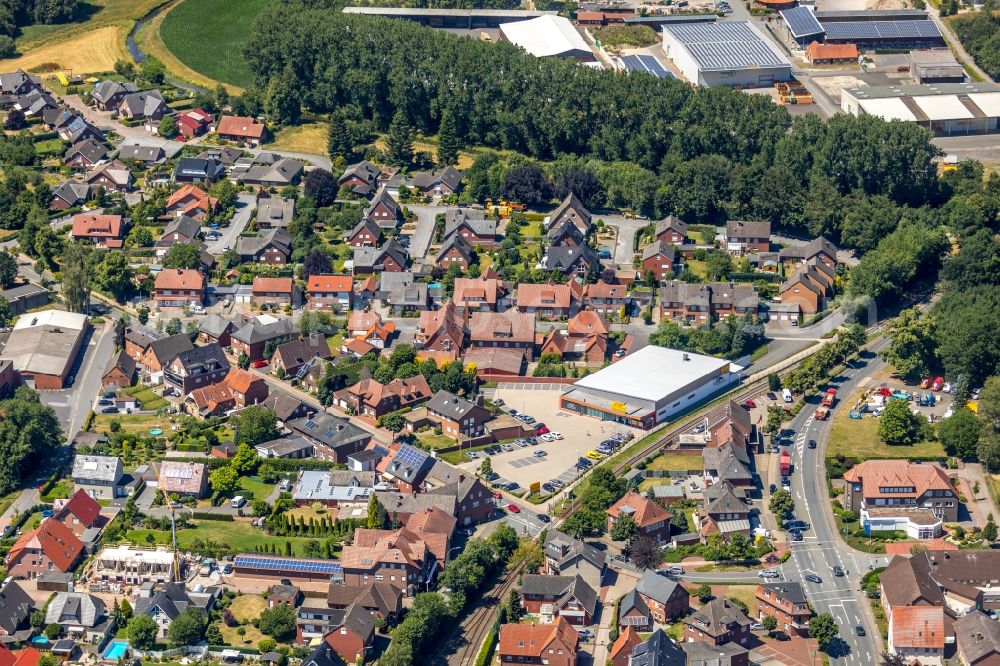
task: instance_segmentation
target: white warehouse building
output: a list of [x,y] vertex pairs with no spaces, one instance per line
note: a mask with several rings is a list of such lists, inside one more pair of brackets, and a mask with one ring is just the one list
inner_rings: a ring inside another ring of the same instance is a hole
[[637,428],[648,429],[660,423],[666,422],[708,398],[740,382],[744,368],[724,359],[651,345],[630,354],[595,373],[582,378],[566,389],[560,397],[560,409]]
[[791,64],[775,45],[747,20],[712,23],[668,24],[663,26],[663,50],[689,82],[702,86],[755,87],[770,87],[776,82],[792,80]]
[[499,26],[498,40],[506,41],[521,47],[530,54],[539,57],[553,57],[573,59],[583,62],[595,61],[594,53],[580,33],[569,20],[560,16],[547,14],[527,20],[504,23]]
[[889,120],[901,120],[914,122],[929,129],[937,135],[979,134],[996,132],[1000,127],[1000,86],[989,83],[936,83],[915,85],[876,86],[842,90],[841,102],[842,110],[855,116],[870,115]]

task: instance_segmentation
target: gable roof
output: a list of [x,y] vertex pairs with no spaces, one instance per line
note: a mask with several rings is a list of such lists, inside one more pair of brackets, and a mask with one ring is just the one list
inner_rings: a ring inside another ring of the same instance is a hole
[[233,338],[248,345],[293,335],[297,329],[292,319],[288,318],[277,319],[272,317],[263,318],[259,317],[247,321],[244,325],[232,334]]
[[630,491],[607,510],[608,515],[613,518],[617,518],[622,515],[631,515],[640,529],[669,520],[671,515],[657,503],[634,491]]
[[945,643],[945,615],[943,606],[904,606],[893,609],[890,621],[890,631],[891,643],[894,648],[923,649],[923,648],[943,650]]
[[123,230],[124,221],[121,215],[110,215],[83,213],[73,216],[72,236],[89,238],[94,237],[106,237],[121,238]]
[[81,156],[91,163],[94,164],[107,157],[109,150],[102,144],[92,138],[87,139],[76,143],[69,148],[64,156],[64,160],[68,160],[77,155]]
[[980,610],[974,610],[957,619],[953,625],[956,641],[965,659],[965,663],[974,664],[991,655],[1000,655],[1000,622],[994,620]]
[[899,492],[881,492],[883,488],[913,487],[916,497],[932,490],[951,490],[952,486],[947,474],[936,465],[912,463],[906,460],[866,460],[854,466],[844,474],[844,479],[851,483],[862,483],[862,492],[864,497],[899,497]]
[[470,264],[473,260],[473,249],[469,242],[464,237],[459,234],[452,234],[446,239],[436,257],[434,262],[441,262],[451,250],[454,250]]
[[569,309],[573,300],[573,294],[569,286],[565,284],[556,284],[550,281],[543,284],[536,284],[522,283],[518,285],[516,296],[516,304],[518,308],[552,308]]
[[682,666],[687,663],[687,657],[682,648],[665,634],[659,627],[646,641],[636,646],[633,650],[629,666]]
[[644,261],[655,256],[660,255],[666,258],[672,263],[675,258],[675,246],[662,240],[657,240],[645,246],[642,253],[642,260]]
[[299,367],[314,358],[327,359],[333,357],[326,337],[318,333],[303,339],[289,341],[277,347],[274,354],[286,369]]
[[291,238],[284,229],[278,228],[274,228],[266,231],[257,236],[240,236],[237,242],[236,251],[242,257],[253,257],[266,248],[273,247],[288,256],[291,252]]
[[570,192],[563,200],[557,208],[550,213],[549,218],[549,226],[568,220],[586,228],[590,228],[591,218],[591,214],[575,194]]
[[646,597],[654,600],[662,604],[666,604],[680,588],[681,590],[685,589],[678,582],[660,575],[651,569],[646,569],[634,588],[636,592]]
[[86,183],[82,183],[72,180],[67,180],[52,190],[53,199],[61,199],[71,206],[85,202],[89,195],[89,187]]
[[154,286],[155,290],[186,290],[203,291],[205,286],[205,276],[199,269],[164,269],[157,274],[155,279]]
[[688,227],[687,224],[673,214],[670,214],[664,219],[658,222],[655,229],[655,235],[658,236],[669,230],[675,231],[682,235],[687,236]]
[[112,370],[119,369],[125,376],[130,378],[134,376],[136,371],[136,362],[127,352],[123,347],[115,356],[111,358],[104,371],[104,376],[108,375]]
[[557,598],[556,606],[560,608],[572,599],[576,599],[591,616],[596,613],[598,598],[598,593],[579,576],[555,576],[539,574],[523,574],[522,579],[522,592],[526,595],[531,594]]
[[290,277],[269,277],[255,276],[251,288],[252,293],[267,293],[292,294],[294,287],[294,280]]
[[543,263],[544,270],[556,270],[565,271],[576,266],[578,262],[584,262],[589,268],[599,269],[601,265],[600,260],[595,251],[588,245],[583,244],[575,247],[561,246],[550,246],[546,251]]
[[455,279],[454,286],[453,301],[455,305],[464,305],[466,301],[480,302],[493,307],[503,292],[503,284],[501,280],[494,278],[486,278],[481,276],[477,278],[471,278],[459,277]]
[[338,184],[352,177],[356,177],[365,182],[369,187],[376,182],[381,170],[368,160],[365,160],[348,166],[338,179]]
[[807,601],[803,586],[799,582],[793,581],[784,581],[780,582],[769,582],[759,584],[764,588],[768,590],[773,594],[793,604],[806,604]]
[[347,606],[354,604],[364,608],[377,608],[384,616],[395,612],[400,608],[402,596],[402,589],[392,586],[389,582],[379,581],[373,581],[358,585],[343,585],[332,583],[328,586],[327,603],[331,606]]
[[186,215],[182,215],[172,220],[164,229],[160,239],[164,239],[174,234],[178,234],[188,239],[193,239],[197,237],[201,230],[201,226],[198,221]]
[[505,342],[528,343],[534,344],[535,338],[535,313],[520,313],[513,310],[509,310],[503,313],[483,312],[476,312],[471,315],[470,330],[471,337],[474,341],[493,342]]
[[462,181],[463,173],[451,166],[435,171],[420,171],[413,174],[411,180],[414,186],[422,191],[433,187],[438,183],[448,186],[451,190],[457,190]]
[[122,476],[122,464],[120,458],[113,456],[75,455],[71,477],[75,480],[97,480],[115,482]]
[[549,646],[556,643],[562,648],[575,654],[579,639],[579,634],[564,617],[560,616],[550,625],[528,624],[505,624],[500,627],[498,653],[504,656],[541,657]]
[[75,516],[84,527],[89,528],[94,527],[100,515],[100,505],[85,491],[81,487],[56,515],[62,517],[69,513]]
[[7,561],[9,563],[17,559],[26,548],[31,547],[40,549],[58,571],[65,573],[71,570],[83,551],[83,544],[70,529],[60,522],[55,520],[43,520],[41,524],[33,530],[23,534],[9,551]]
[[217,133],[221,135],[227,135],[253,139],[261,139],[265,131],[265,125],[254,122],[253,118],[236,116],[221,116],[217,128]]
[[742,609],[726,598],[715,598],[696,611],[685,619],[684,622],[712,635],[718,635],[728,630],[734,624],[741,626],[749,625],[753,622]]
[[[333,275],[310,275],[307,282],[307,293],[322,292],[351,292],[353,289],[353,281],[350,275],[331,274]],[[351,316],[357,311],[352,311]]]
[[451,209],[446,212],[444,236],[448,237],[464,226],[477,236],[490,237],[497,235],[497,221],[493,218],[487,218],[484,211],[476,209],[460,209]]
[[0,589],[0,625],[7,634],[12,634],[28,622],[34,604],[33,600],[17,581],[10,581]]
[[579,556],[601,571],[605,568],[606,560],[604,553],[594,546],[583,541],[569,536],[553,528],[547,531],[544,546],[544,552],[547,557],[555,561],[559,567]]
[[174,359],[177,355],[195,348],[187,334],[180,333],[153,341],[150,345],[148,349],[161,365],[165,365]]
[[479,410],[485,411],[485,409],[466,399],[459,397],[449,391],[439,390],[427,403],[427,409],[435,413],[440,414],[452,420],[459,421],[466,418],[473,412]]

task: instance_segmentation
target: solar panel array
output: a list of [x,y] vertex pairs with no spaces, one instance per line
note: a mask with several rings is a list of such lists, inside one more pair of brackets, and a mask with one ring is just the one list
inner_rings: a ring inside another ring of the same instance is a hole
[[824,32],[824,28],[816,18],[813,11],[807,7],[803,6],[800,6],[781,11],[780,14],[786,23],[792,35],[796,40],[806,36],[815,35],[819,35]]
[[676,78],[668,71],[651,55],[627,55],[621,57],[622,62],[627,70],[647,73],[662,79],[667,78]]
[[399,451],[392,461],[397,463],[417,469],[424,463],[428,456],[428,454],[420,450],[408,445],[402,445]]
[[747,21],[733,21],[724,23],[679,25],[664,25],[663,30],[671,33],[691,54],[702,70],[729,70],[762,67],[772,67],[789,66],[788,62],[771,48],[757,31],[753,30]]
[[266,569],[274,571],[326,574],[342,573],[342,565],[335,561],[325,561],[303,560],[250,555],[237,555],[234,559],[236,568]]
[[903,20],[901,21],[860,21],[828,22],[823,25],[828,39],[845,40],[869,40],[878,39],[882,40],[914,38],[940,38],[941,34],[938,28],[931,20]]

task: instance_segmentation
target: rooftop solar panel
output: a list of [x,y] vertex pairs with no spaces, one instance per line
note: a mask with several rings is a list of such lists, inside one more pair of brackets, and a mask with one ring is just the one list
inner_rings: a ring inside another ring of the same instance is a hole
[[828,39],[843,40],[899,39],[912,38],[920,39],[939,38],[941,34],[936,25],[931,21],[908,20],[906,21],[844,21],[830,22],[823,24]]
[[667,25],[663,27],[665,34],[669,32],[691,55],[702,70],[717,71],[736,69],[778,67],[789,67],[789,62],[767,43],[766,39],[746,21],[734,21],[725,23],[709,24]]
[[816,18],[812,10],[804,6],[800,6],[790,9],[781,11],[780,14],[785,21],[793,37],[797,39],[812,35],[821,35],[824,31],[823,27]]
[[279,558],[250,555],[237,555],[234,559],[236,567],[259,569],[269,569],[275,571],[302,572],[311,573],[341,573],[342,565],[335,561],[325,561],[303,560],[288,558]]

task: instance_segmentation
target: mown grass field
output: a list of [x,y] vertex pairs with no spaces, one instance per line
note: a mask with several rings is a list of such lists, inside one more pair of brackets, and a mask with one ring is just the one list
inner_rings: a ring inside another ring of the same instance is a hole
[[[209,540],[219,544],[228,544],[234,553],[243,552],[254,552],[257,545],[275,544],[279,553],[284,554],[285,542],[291,541],[294,555],[304,557],[304,546],[309,539],[298,537],[270,537],[260,530],[245,522],[199,521],[194,528],[177,530],[178,543],[181,548],[188,548],[196,539]],[[153,534],[153,543],[170,544],[170,531],[139,529],[130,531],[127,536],[130,541],[142,545],[149,543],[146,534]]]
[[295,126],[285,127],[278,131],[273,142],[269,143],[270,148],[326,156],[329,127],[327,122],[315,122]]
[[866,413],[861,420],[853,420],[849,418],[849,406],[855,403],[859,395],[854,394],[833,411],[833,422],[828,445],[827,456],[833,457],[841,455],[857,460],[869,459],[910,458],[934,459],[946,457],[941,443],[927,441],[908,446],[890,446],[881,441],[878,434],[879,419]]
[[185,0],[172,8],[160,24],[159,35],[167,49],[185,65],[208,78],[241,87],[246,87],[253,77],[242,55],[242,45],[248,36],[253,21],[272,0]]

